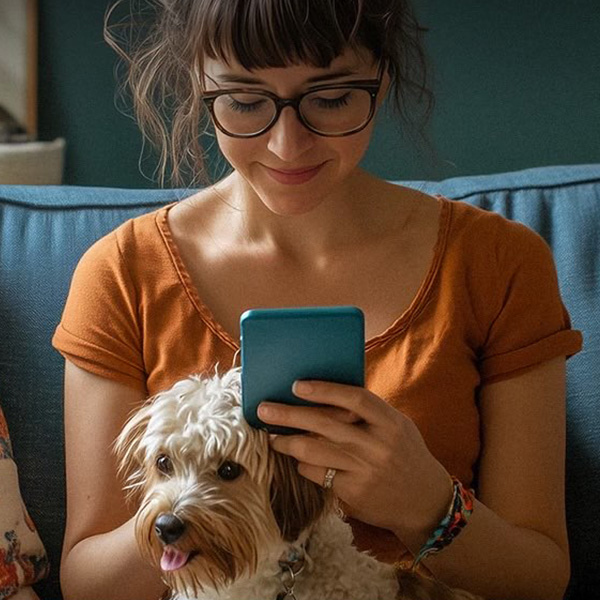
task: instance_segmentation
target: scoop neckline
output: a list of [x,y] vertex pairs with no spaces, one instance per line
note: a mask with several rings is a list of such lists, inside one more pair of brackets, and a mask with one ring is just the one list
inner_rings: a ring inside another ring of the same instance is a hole
[[[451,201],[437,193],[434,197],[439,203],[438,229],[436,241],[433,249],[433,256],[427,271],[414,297],[406,309],[383,331],[365,341],[365,353],[405,330],[409,325],[422,311],[433,288],[445,251],[448,236],[452,205]],[[213,333],[218,338],[236,352],[240,350],[240,345],[221,325],[216,319],[208,306],[204,304],[184,262],[172,234],[168,221],[169,210],[179,202],[172,202],[158,210],[156,216],[156,222],[176,271],[187,295],[203,322]]]

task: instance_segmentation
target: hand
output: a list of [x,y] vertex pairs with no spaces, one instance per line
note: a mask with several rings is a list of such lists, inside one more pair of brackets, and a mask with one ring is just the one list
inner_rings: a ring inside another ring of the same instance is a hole
[[363,388],[322,381],[303,381],[294,383],[294,393],[300,398],[327,406],[304,407],[264,402],[259,407],[258,415],[264,422],[306,430],[307,434],[274,436],[271,443],[276,451],[295,457],[299,462],[298,468],[301,475],[322,485],[326,470],[331,467],[337,470],[333,483],[333,491],[345,504],[349,515],[367,523],[392,530],[400,537],[405,533],[422,533],[427,536],[443,516],[451,499],[452,491],[449,475],[428,450],[418,429],[410,419],[377,396]]

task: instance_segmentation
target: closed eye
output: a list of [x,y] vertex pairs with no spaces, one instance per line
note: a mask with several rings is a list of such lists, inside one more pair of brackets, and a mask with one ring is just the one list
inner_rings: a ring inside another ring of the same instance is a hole
[[340,108],[349,104],[351,92],[346,92],[346,93],[336,98],[332,98],[316,97],[312,99],[313,101],[319,108],[330,109]]
[[309,96],[311,104],[316,108],[330,110],[347,106],[352,100],[352,96],[353,90],[347,90],[341,94],[337,91],[336,92],[337,96],[332,94],[328,96],[321,95],[325,92],[320,94],[316,93],[313,95]]
[[235,95],[229,95],[225,96],[228,108],[236,112],[245,113],[255,112],[267,108],[266,105],[270,102],[266,98],[259,96],[248,94],[237,94]]

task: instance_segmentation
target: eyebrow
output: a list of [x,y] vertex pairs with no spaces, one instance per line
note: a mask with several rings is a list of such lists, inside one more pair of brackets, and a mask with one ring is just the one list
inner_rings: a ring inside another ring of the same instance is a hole
[[[246,76],[231,74],[225,74],[223,75],[218,75],[215,77],[224,83],[234,83],[254,85],[255,84],[266,84],[263,80]],[[349,69],[343,69],[322,75],[314,76],[306,80],[306,83],[316,83],[333,79],[336,79],[353,75],[357,75],[357,72]]]

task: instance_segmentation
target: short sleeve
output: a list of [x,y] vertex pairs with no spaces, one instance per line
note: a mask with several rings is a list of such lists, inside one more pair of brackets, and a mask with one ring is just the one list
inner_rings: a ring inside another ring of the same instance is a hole
[[93,373],[125,384],[142,391],[146,389],[146,376],[143,361],[141,333],[139,323],[136,290],[120,248],[118,235],[125,225],[95,243],[81,258],[74,273],[63,314],[52,341],[54,347],[67,359],[81,368]]
[[496,298],[494,302],[494,317],[487,327],[487,338],[480,356],[480,370],[482,383],[491,383],[515,376],[550,359],[560,356],[568,357],[578,352],[582,345],[582,336],[580,332],[571,329],[570,317],[561,299],[556,270],[551,250],[541,236],[521,224],[509,223],[507,230],[498,243],[495,259],[490,267],[496,269]]

